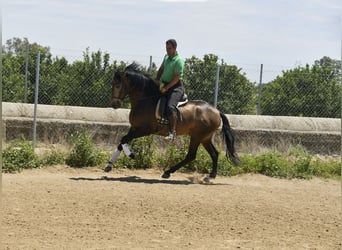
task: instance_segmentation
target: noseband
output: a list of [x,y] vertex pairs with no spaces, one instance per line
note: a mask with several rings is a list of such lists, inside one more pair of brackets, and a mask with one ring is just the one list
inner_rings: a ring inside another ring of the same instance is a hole
[[[119,84],[120,88],[118,91],[118,96],[114,96],[115,93],[116,95],[115,91],[113,91],[114,93],[112,97],[112,100],[117,101],[122,101],[125,97],[126,96],[125,93],[126,84],[124,82],[123,84],[122,77],[124,77],[120,75],[118,82],[121,84]],[[116,86],[115,82],[112,86],[112,88],[115,88],[115,84]],[[124,95],[120,98],[121,93],[124,93]]]

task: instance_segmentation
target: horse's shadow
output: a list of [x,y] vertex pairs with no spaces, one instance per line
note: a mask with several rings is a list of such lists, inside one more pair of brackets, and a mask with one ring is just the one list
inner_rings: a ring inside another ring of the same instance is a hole
[[136,176],[115,177],[114,177],[103,176],[98,178],[82,177],[74,177],[70,178],[71,180],[78,181],[106,181],[121,182],[134,183],[155,184],[162,184],[183,185],[192,185],[196,184],[215,185],[226,185],[224,184],[194,180],[194,178],[189,178],[189,180],[178,180],[158,179],[153,179],[143,178]]

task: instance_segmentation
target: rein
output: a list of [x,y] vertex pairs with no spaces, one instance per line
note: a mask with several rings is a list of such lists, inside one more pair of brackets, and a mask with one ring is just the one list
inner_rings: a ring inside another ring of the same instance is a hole
[[[148,100],[151,99],[156,98],[160,98],[162,96],[161,92],[160,94],[154,95],[144,96],[146,97],[132,98],[132,99],[129,97],[131,102]],[[112,99],[123,101],[126,97],[127,95],[122,98],[122,99],[118,97],[112,97]],[[135,85],[131,88],[129,92],[130,92],[134,91],[135,88],[138,88],[137,84],[133,84]],[[129,94],[128,92],[128,97],[129,95]]]
[[[162,95],[159,91],[159,94],[155,95],[146,95],[148,96],[132,99],[130,100],[132,101],[138,101],[149,100],[154,98],[158,98],[162,96]],[[133,86],[130,90],[130,92],[132,92],[137,88],[139,88],[139,83],[137,83],[137,79],[135,79]],[[142,90],[142,92],[148,94],[148,92],[146,90],[146,84],[145,87],[142,89],[145,89],[145,90]],[[147,80],[150,81],[154,81],[151,79]],[[132,79],[131,80],[132,82]]]
[[[151,89],[153,93],[153,91],[155,86],[151,86],[147,84],[155,84],[153,80],[149,76],[146,80],[146,75],[144,75],[139,69],[138,71],[138,66],[137,64],[133,64],[129,66],[121,73],[125,73],[125,76],[123,75],[120,77],[126,77],[130,79],[131,84],[130,85],[132,86],[128,86],[128,84],[120,79],[120,81],[123,86],[121,91],[127,92],[125,91],[128,90],[127,93],[122,99],[118,97],[112,97],[112,99],[117,100],[123,101],[126,97],[128,94],[130,101],[131,102],[135,102],[154,99],[155,98],[159,98],[163,95],[160,92],[156,94],[153,94],[149,95],[149,89]],[[136,93],[140,91],[140,96],[134,98],[134,94],[132,96],[132,93]],[[141,92],[139,89],[140,87],[142,90]],[[119,92],[119,96],[121,95]],[[127,71],[125,70],[130,69]],[[143,95],[145,94],[146,96]]]

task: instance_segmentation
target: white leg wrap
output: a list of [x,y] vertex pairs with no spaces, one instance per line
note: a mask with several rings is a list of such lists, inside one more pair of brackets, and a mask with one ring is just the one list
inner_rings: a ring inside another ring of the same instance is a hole
[[130,149],[129,149],[127,144],[122,144],[122,146],[123,150],[126,155],[127,156],[131,155],[131,153]]
[[116,149],[116,150],[113,154],[110,160],[111,163],[114,163],[117,159],[119,156],[121,152],[120,150]]

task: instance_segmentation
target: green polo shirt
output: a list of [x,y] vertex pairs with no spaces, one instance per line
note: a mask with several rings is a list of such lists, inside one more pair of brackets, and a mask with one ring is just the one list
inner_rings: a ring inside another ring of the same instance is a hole
[[176,54],[173,58],[169,58],[168,55],[165,56],[163,62],[163,66],[164,68],[163,73],[161,77],[161,81],[169,83],[174,77],[174,74],[178,72],[179,74],[180,72],[180,78],[178,79],[182,80],[183,79],[184,61],[178,54],[177,52]]

